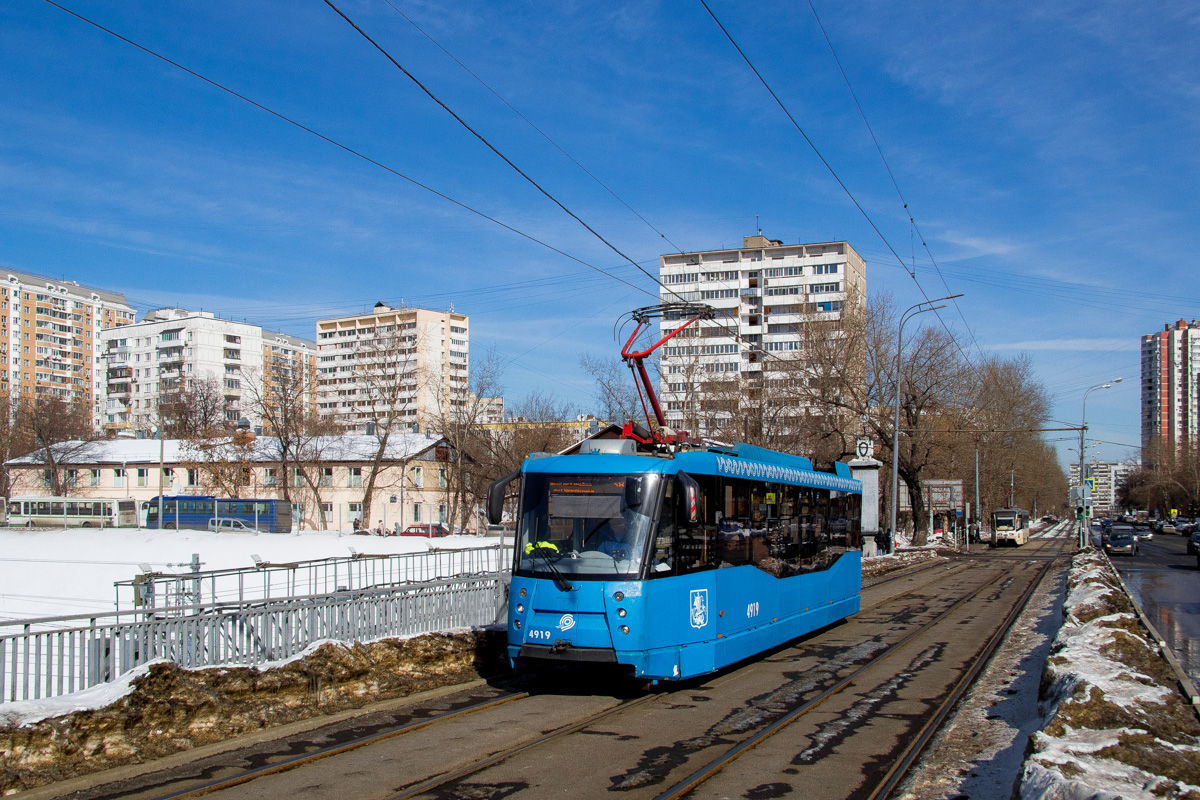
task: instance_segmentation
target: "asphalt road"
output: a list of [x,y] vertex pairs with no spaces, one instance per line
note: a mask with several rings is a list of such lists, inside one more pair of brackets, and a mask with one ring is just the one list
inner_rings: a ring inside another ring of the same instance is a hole
[[[1111,559],[1126,584],[1141,605],[1147,617],[1171,648],[1194,683],[1200,686],[1200,574],[1196,557],[1186,554],[1186,538],[1180,535],[1156,534],[1152,541],[1140,541],[1139,554],[1133,557],[1115,556]],[[1093,529],[1093,537],[1098,545],[1098,533]]]

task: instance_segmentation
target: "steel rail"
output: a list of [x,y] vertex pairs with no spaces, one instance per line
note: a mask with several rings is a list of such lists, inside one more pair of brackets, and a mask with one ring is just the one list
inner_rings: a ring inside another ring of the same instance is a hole
[[428,726],[529,697],[529,692],[517,692],[492,699],[376,733],[341,744],[334,745],[268,765],[243,772],[238,775],[220,779],[184,790],[156,797],[155,800],[174,800],[178,798],[195,797],[237,786],[255,779],[297,768],[318,760],[352,751],[362,747],[422,729]]
[[524,751],[578,731],[600,720],[619,712],[624,711],[664,695],[652,694],[621,702],[615,706],[593,714],[584,719],[559,728],[530,741],[501,751],[457,770],[427,779],[404,789],[398,793],[389,796],[388,800],[406,800],[482,771]]
[[965,692],[971,687],[1024,611],[1028,603],[1066,547],[1065,543],[1060,545],[1058,555],[1044,563],[1037,575],[1008,614],[1003,623],[987,642],[979,657],[974,661],[933,715],[925,722],[917,736],[909,742],[899,759],[895,761],[874,789],[866,796],[866,800],[881,800],[888,797],[932,740]]
[[[987,582],[958,600],[931,620],[908,634],[850,674],[812,699],[789,712],[755,734],[729,749],[726,753],[692,773],[663,792],[655,796],[655,800],[674,800],[687,794],[718,773],[733,761],[801,717],[809,713],[831,697],[841,692],[858,677],[877,664],[897,654],[903,646],[940,623],[957,609],[1009,574],[1012,570],[1004,570]],[[1052,560],[1043,567],[1042,574],[1049,570]],[[1031,584],[1040,584],[1040,575]],[[1001,628],[1006,633],[1011,622]]]

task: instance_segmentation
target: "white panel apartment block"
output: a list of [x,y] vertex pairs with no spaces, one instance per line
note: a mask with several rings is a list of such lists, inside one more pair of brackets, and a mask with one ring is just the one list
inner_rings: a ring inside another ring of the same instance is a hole
[[244,416],[256,427],[261,423],[248,397],[261,394],[263,359],[262,326],[216,318],[214,313],[173,308],[150,311],[138,323],[102,332],[104,355],[108,369],[107,400],[102,427],[111,432],[126,430],[150,433],[157,424],[156,412],[160,395],[181,385],[210,376],[218,380],[224,400],[225,419],[233,425]]
[[469,317],[449,311],[391,307],[379,302],[370,313],[318,321],[316,325],[317,357],[317,411],[322,419],[333,421],[349,432],[365,433],[376,409],[369,408],[371,394],[362,379],[362,371],[373,356],[390,362],[387,366],[402,376],[388,407],[396,409],[403,429],[425,432],[441,417],[450,415],[467,404],[469,356]]
[[[865,260],[846,242],[788,244],[759,235],[744,237],[742,248],[661,255],[660,260],[661,302],[689,301],[707,304],[717,309],[719,319],[702,324],[710,330],[723,324],[730,334],[674,339],[662,348],[661,364],[664,371],[659,394],[669,427],[684,428],[690,406],[703,404],[705,398],[697,388],[700,382],[719,378],[761,381],[764,360],[775,355],[784,356],[800,349],[800,324],[807,320],[840,318],[845,299],[854,296],[861,305],[866,299]],[[678,324],[664,319],[661,326],[665,332]]]

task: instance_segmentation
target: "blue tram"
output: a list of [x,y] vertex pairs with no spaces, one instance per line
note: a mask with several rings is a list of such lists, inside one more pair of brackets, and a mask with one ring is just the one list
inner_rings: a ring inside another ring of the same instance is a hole
[[625,438],[585,440],[578,454],[527,458],[521,471],[495,482],[489,491],[488,514],[499,521],[506,485],[520,476],[515,553],[509,603],[508,653],[515,666],[579,663],[614,665],[639,678],[675,680],[706,674],[858,612],[861,583],[860,515],[861,485],[840,462],[833,473],[814,470],[809,459],[747,445],[639,453],[635,442]]

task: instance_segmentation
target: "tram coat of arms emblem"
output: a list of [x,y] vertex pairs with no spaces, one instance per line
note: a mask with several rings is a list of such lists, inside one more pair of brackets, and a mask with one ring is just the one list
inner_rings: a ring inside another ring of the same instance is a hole
[[707,589],[697,589],[690,592],[690,623],[693,628],[703,628],[708,624],[709,614],[709,606],[708,602]]

